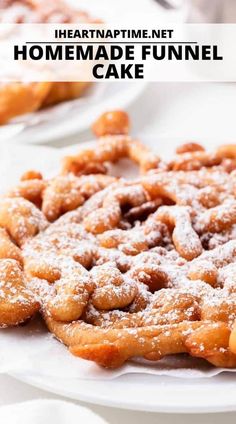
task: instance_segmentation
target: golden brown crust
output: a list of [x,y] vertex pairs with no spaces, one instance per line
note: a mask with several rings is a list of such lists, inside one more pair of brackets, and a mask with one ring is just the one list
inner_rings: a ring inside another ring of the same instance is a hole
[[201,145],[197,143],[193,142],[187,142],[177,147],[176,152],[178,154],[188,153],[192,152],[201,151],[205,151],[204,147]]
[[101,115],[95,122],[92,127],[92,130],[96,137],[100,137],[108,135],[113,135],[128,134],[130,129],[130,126],[129,117],[127,113],[121,110],[115,110],[117,111],[113,111],[107,112]]
[[[164,163],[146,147],[125,135],[108,135],[115,130],[102,119],[102,129],[109,134],[99,139],[96,147],[82,151],[72,159],[73,166],[51,180],[44,180],[41,175],[33,171],[25,175],[19,186],[0,201],[0,268],[1,280],[0,303],[0,325],[14,325],[32,316],[40,308],[50,331],[75,355],[113,369],[136,355],[155,362],[167,355],[182,353],[201,358],[218,367],[236,368],[236,223],[235,218],[236,174],[233,163],[226,167],[225,160],[235,161],[235,149],[233,145],[220,147],[212,154],[195,146],[188,146],[179,151],[171,162]],[[104,167],[126,156],[139,164],[143,174],[134,180],[117,179],[103,174],[84,175],[100,166]]]
[[38,311],[39,305],[35,298],[33,293],[27,285],[27,282],[21,268],[16,260],[12,259],[0,259],[0,279],[1,283],[0,298],[0,327],[5,326],[13,326],[25,321]]
[[236,355],[230,352],[228,345],[229,345],[230,330],[224,323],[212,324],[207,321],[160,326],[153,326],[133,329],[126,328],[122,329],[104,329],[80,322],[68,324],[61,323],[54,321],[50,318],[46,317],[46,322],[49,329],[55,334],[57,338],[65,343],[73,354],[87,360],[91,360],[102,366],[110,368],[115,368],[120,366],[129,359],[135,356],[142,356],[148,359],[158,360],[167,355],[185,353],[205,359],[214,365],[220,367],[234,368],[236,365]]
[[22,246],[28,239],[36,235],[38,232],[43,230],[47,227],[48,223],[46,219],[42,213],[30,202],[24,199],[19,197],[20,198],[5,198],[1,199],[0,204],[0,226],[4,227],[8,232],[14,241],[18,246]]
[[10,238],[7,232],[4,228],[0,228],[0,259],[13,259],[17,261],[20,265],[23,265],[23,260],[21,250],[16,245]]
[[40,172],[33,170],[29,170],[22,174],[22,175],[20,179],[21,181],[34,180],[42,180],[43,178],[42,174]]
[[83,149],[76,155],[72,156],[68,156],[63,159],[63,164],[62,173],[65,174],[72,173],[76,175],[79,175],[87,173],[102,173],[107,171],[106,165],[108,164],[115,163],[122,159],[126,158],[130,160],[139,167],[141,173],[145,173],[152,169],[157,169],[160,164],[160,159],[158,155],[153,152],[151,152],[149,148],[138,141],[133,139],[127,135],[108,135],[98,138],[96,149],[92,148]]

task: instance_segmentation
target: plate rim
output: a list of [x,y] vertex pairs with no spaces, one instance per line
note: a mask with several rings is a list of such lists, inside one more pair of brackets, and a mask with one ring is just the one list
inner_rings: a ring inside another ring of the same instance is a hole
[[[10,376],[22,382],[51,393],[71,399],[80,401],[95,405],[117,408],[125,410],[162,413],[171,414],[198,414],[211,413],[234,412],[236,411],[236,405],[235,396],[232,402],[220,404],[219,399],[215,397],[215,404],[205,405],[199,401],[200,397],[198,397],[198,403],[192,406],[188,399],[187,405],[185,402],[186,396],[186,391],[183,391],[183,400],[182,404],[174,405],[170,403],[165,405],[157,402],[146,404],[141,401],[137,403],[132,398],[131,400],[127,397],[127,393],[124,389],[124,395],[122,399],[114,397],[112,399],[99,393],[95,395],[96,391],[96,380],[87,380],[86,383],[90,382],[94,389],[91,394],[86,391],[82,393],[81,390],[76,393],[65,388],[65,379],[58,379],[51,377],[24,376],[20,374],[13,373],[9,373]],[[191,394],[193,400],[202,392],[200,386],[198,390],[192,390]],[[98,380],[100,384],[104,382],[107,386],[111,381],[114,383],[116,379],[112,380]],[[78,379],[79,387],[85,380],[81,379]],[[179,386],[173,392],[175,396],[179,391]],[[163,391],[163,387],[161,384],[159,390]],[[55,386],[51,386],[54,379],[55,381]],[[107,392],[112,393],[108,386]],[[165,375],[166,379],[170,379],[172,378]],[[158,390],[156,394],[158,400]],[[125,381],[123,384],[125,389]],[[157,379],[161,376],[156,376]],[[62,385],[57,385],[61,382]],[[192,385],[193,389],[195,385]],[[188,394],[190,393],[188,389]]]

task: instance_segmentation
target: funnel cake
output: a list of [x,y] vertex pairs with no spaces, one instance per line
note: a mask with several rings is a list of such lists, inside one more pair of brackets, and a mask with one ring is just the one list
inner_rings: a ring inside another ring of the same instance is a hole
[[[168,355],[183,353],[202,358],[217,367],[236,368],[236,149],[235,145],[221,146],[211,153],[206,152],[203,147],[195,143],[188,143],[179,147],[176,154],[166,162],[156,154],[128,135],[129,119],[123,111],[114,111],[102,116],[93,127],[98,139],[95,148],[81,150],[75,155],[63,160],[61,174],[46,181],[39,172],[32,171],[25,173],[19,185],[2,198],[0,204],[0,272],[3,276],[1,280],[0,325],[14,325],[24,321],[40,310],[49,330],[77,356],[109,368],[121,366],[125,361],[138,356],[154,362]],[[127,158],[138,165],[141,174],[133,179],[117,178],[107,174],[111,163]]]
[[[0,84],[0,125],[6,124],[14,117],[35,111],[65,101],[81,97],[91,83],[84,81],[77,81],[75,82],[41,82],[27,83],[21,82]],[[1,0],[0,9],[0,23],[66,23],[94,23],[98,22],[90,17],[86,12],[79,11],[71,7],[62,0],[51,0],[50,2],[45,0]]]

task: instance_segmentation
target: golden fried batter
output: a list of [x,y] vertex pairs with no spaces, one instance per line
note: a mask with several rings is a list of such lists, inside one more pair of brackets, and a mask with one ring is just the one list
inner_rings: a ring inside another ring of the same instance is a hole
[[[0,201],[0,325],[15,325],[28,319],[40,308],[49,330],[77,356],[109,368],[121,366],[124,362],[137,356],[156,361],[168,355],[183,353],[204,359],[216,367],[236,368],[236,174],[234,166],[236,147],[232,145],[222,146],[210,153],[195,143],[182,146],[171,161],[164,162],[153,152],[127,135],[128,121],[126,114],[114,111],[102,116],[95,126],[95,130],[100,137],[95,148],[81,150],[76,156],[64,159],[63,173],[47,181],[39,173],[32,171],[24,175],[22,182]],[[142,175],[133,180],[119,179],[93,171],[100,169],[105,172],[107,165],[125,157],[139,164]]]
[[31,290],[28,286],[23,272],[17,261],[13,259],[0,259],[0,326],[13,326],[25,321],[38,311],[39,305],[34,296]]

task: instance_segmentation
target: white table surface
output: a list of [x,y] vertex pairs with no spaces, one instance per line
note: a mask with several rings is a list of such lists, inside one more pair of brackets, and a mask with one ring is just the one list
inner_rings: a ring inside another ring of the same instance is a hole
[[[185,139],[201,140],[211,137],[217,137],[226,142],[232,142],[236,140],[235,127],[236,93],[236,84],[176,84],[155,84],[149,85],[143,94],[129,110],[133,123],[133,134],[156,134],[158,144],[158,136],[178,137]],[[216,424],[221,423],[228,424],[235,423],[236,413],[199,415],[171,415],[126,411],[119,409],[87,405],[111,424],[125,423],[146,424],[153,424],[159,422],[163,424],[171,423],[182,424],[188,423],[195,424]],[[61,398],[57,396],[24,384],[8,376],[0,376],[0,405],[40,398]],[[63,146],[88,140],[91,136],[90,131],[86,132],[70,139],[58,140],[57,147]]]

